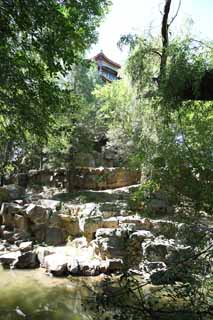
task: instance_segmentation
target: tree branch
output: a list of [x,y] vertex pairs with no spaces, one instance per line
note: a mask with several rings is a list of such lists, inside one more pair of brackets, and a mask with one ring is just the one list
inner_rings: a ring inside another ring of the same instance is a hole
[[169,28],[176,18],[179,12],[181,5],[182,1],[180,0],[179,0],[179,4],[177,10],[175,14],[168,25],[168,29]]

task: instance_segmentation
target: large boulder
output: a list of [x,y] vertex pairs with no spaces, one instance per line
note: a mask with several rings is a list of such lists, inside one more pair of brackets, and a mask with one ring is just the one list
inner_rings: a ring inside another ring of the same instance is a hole
[[16,260],[12,263],[12,267],[14,268],[23,269],[30,269],[39,267],[39,262],[36,253],[32,251],[27,251],[18,256]]
[[27,216],[30,220],[32,222],[35,224],[43,224],[47,223],[47,222],[49,218],[49,211],[46,207],[39,205],[37,205],[32,203],[27,207],[26,212]]

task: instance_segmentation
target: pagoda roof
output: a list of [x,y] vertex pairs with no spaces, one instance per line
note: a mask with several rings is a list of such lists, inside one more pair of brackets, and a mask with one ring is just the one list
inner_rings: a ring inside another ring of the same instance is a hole
[[110,64],[117,68],[121,68],[121,65],[115,62],[110,59],[102,52],[99,53],[95,56],[92,58],[96,60],[96,61],[100,59],[100,58],[104,60]]

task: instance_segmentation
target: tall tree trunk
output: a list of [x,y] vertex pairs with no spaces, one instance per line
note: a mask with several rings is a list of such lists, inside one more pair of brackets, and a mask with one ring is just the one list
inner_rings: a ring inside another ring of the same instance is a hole
[[165,70],[167,61],[167,51],[169,43],[168,31],[169,27],[168,20],[172,0],[165,0],[164,12],[163,15],[161,31],[162,43],[162,53],[160,67],[160,81],[162,80],[165,74]]

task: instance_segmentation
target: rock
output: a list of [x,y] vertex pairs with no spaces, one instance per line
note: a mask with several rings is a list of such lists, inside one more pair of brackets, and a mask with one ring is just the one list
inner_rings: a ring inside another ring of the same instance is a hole
[[77,168],[75,171],[74,181],[72,181],[73,187],[80,189],[94,189],[99,190],[106,189],[110,189],[122,187],[132,185],[136,183],[140,180],[140,175],[141,177],[140,171],[123,168],[105,168],[101,167],[97,168],[87,167],[83,167],[81,168]]
[[76,259],[70,258],[69,260],[68,258],[67,267],[67,268],[70,274],[73,275],[77,276],[81,275],[80,273],[80,269],[78,260]]
[[22,200],[16,199],[18,200],[14,200],[14,203],[19,204],[17,205],[23,206],[25,204],[24,200],[20,199]]
[[90,216],[92,217],[81,218],[79,224],[81,232],[85,235],[84,236],[90,240],[92,240],[94,237],[97,229],[101,228],[103,224],[103,218],[100,216]]
[[131,234],[130,234],[128,243],[127,248],[127,252],[128,262],[129,266],[136,268],[137,268],[142,258],[141,244],[144,240],[149,239],[154,239],[154,235],[149,231],[145,230],[139,230],[135,232],[134,232]]
[[49,217],[49,213],[48,209],[42,206],[34,204],[30,204],[27,208],[26,211],[26,213],[30,220],[35,224],[43,224],[47,223]]
[[5,244],[1,243],[3,244],[0,244],[0,251],[1,255],[3,251],[4,252],[6,249],[6,248]]
[[173,222],[174,221],[162,220],[153,220],[153,226],[152,231],[156,233],[156,235],[162,235],[166,237],[167,238],[175,238],[178,227],[177,223]]
[[20,243],[19,248],[21,252],[26,252],[32,250],[33,246],[33,242],[31,241],[28,241]]
[[103,228],[101,228],[97,230],[96,233],[96,238],[111,237],[116,235],[116,228],[107,228],[109,229]]
[[174,274],[169,270],[159,270],[155,272],[153,272],[150,276],[150,280],[153,285],[164,285],[175,284],[176,280],[177,282],[178,280]]
[[152,199],[147,206],[147,209],[151,212],[155,214],[172,214],[174,210],[172,206],[170,206],[166,200],[160,199]]
[[0,262],[3,266],[4,267],[10,267],[10,264],[11,266],[13,262],[17,260],[20,255],[21,257],[21,252],[19,251],[15,251],[17,252],[12,252],[4,254],[0,256]]
[[46,209],[51,209],[52,211],[56,211],[60,209],[61,207],[61,202],[56,200],[44,199],[40,199],[38,203],[43,207],[48,208]]
[[[9,201],[19,199],[23,199],[25,195],[25,188],[22,187],[14,184],[9,184],[11,185],[6,185],[2,187],[0,187],[0,201]],[[8,194],[9,196],[9,198],[7,199],[1,200],[1,194],[2,194],[4,198],[5,194],[7,198]],[[8,191],[4,191],[6,190]],[[6,193],[7,192],[7,196]]]
[[68,257],[63,254],[55,253],[45,257],[44,261],[44,265],[46,269],[46,271],[51,273],[55,276],[61,276],[66,275],[68,271],[67,269]]
[[124,216],[128,215],[128,205],[126,202],[117,200],[112,203],[113,202],[108,202],[100,203],[99,205],[99,209],[103,218],[107,218],[120,216]]
[[175,245],[174,241],[170,241],[166,239],[163,239],[159,237],[160,238],[155,238],[155,240],[154,241],[148,240],[144,240],[146,241],[142,242],[142,253],[144,257],[145,258],[149,261],[153,262],[160,261],[166,261],[166,257],[169,252],[175,250]]
[[11,243],[14,243],[15,239],[14,241],[14,233],[13,231],[5,230],[2,232],[2,239],[6,240]]
[[106,273],[113,273],[122,272],[124,268],[124,264],[122,259],[108,259],[107,262]]
[[170,265],[175,265],[183,263],[184,260],[185,262],[190,259],[190,258],[194,256],[194,251],[191,246],[177,245],[174,249],[169,252],[166,258],[167,258],[167,263]]
[[81,233],[79,224],[79,220],[78,217],[72,216],[65,214],[60,214],[58,215],[60,222],[60,227],[65,230],[66,234],[72,238],[78,237]]
[[2,223],[7,227],[9,227],[13,228],[14,226],[14,215],[16,214],[20,214],[20,215],[24,214],[23,211],[23,207],[17,204],[13,203],[3,203],[1,209],[0,213],[2,217]]
[[45,241],[48,245],[52,245],[56,246],[57,245],[61,245],[65,243],[66,239],[65,240],[65,235],[62,229],[53,227],[54,228],[47,228],[46,232]]
[[45,267],[45,257],[55,253],[54,249],[52,248],[46,247],[48,248],[39,246],[35,251],[37,255],[37,257],[41,267]]
[[15,214],[14,217],[14,226],[17,231],[24,232],[28,232],[29,229],[28,222],[27,218],[25,216],[17,214]]
[[117,218],[115,217],[110,217],[112,218],[104,219],[103,222],[103,228],[118,228],[119,224],[119,222]]
[[92,259],[94,260],[82,259],[72,259],[74,258],[70,259],[67,265],[68,271],[72,274],[70,275],[87,276],[96,276],[100,274],[100,260]]
[[120,229],[101,229],[97,230],[96,234],[96,238],[94,242],[96,246],[96,254],[97,254],[103,259],[110,258],[108,259],[117,258],[122,258],[126,256],[127,250],[126,252],[127,244],[126,242],[127,238],[127,231],[119,228]]
[[154,235],[149,231],[145,230],[139,230],[135,232],[130,235],[130,240],[141,243],[143,240],[148,239],[154,239]]
[[86,237],[78,237],[80,238],[75,238],[74,240],[69,243],[69,246],[76,248],[87,248],[88,244]]
[[43,224],[36,224],[30,225],[30,232],[33,240],[34,240],[40,243],[45,242],[46,236],[47,227],[47,223]]
[[119,220],[119,224],[121,225],[126,224],[133,224],[135,225],[137,230],[141,230],[139,229],[146,230],[151,230],[153,226],[153,224],[151,220],[147,218],[143,218],[143,219],[138,216],[128,216],[122,217],[124,216],[120,216],[116,218],[120,219]]
[[5,202],[9,202],[11,199],[10,193],[8,189],[5,187],[0,187],[0,203]]
[[39,267],[39,262],[36,253],[32,251],[27,251],[29,252],[25,252],[18,256],[16,260],[12,263],[12,267],[14,268],[23,269],[29,269]]

